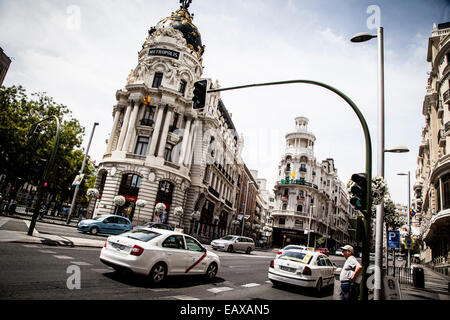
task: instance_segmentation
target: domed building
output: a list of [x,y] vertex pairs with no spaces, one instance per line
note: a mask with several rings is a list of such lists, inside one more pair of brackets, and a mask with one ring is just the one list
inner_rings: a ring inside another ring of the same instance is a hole
[[[117,213],[131,218],[134,224],[155,221],[183,228],[185,232],[198,233],[208,239],[226,234],[236,214],[235,200],[238,189],[236,183],[240,174],[238,163],[239,139],[230,116],[218,93],[208,94],[205,108],[197,110],[192,109],[193,86],[196,81],[200,80],[203,72],[202,55],[205,49],[198,29],[193,23],[193,17],[188,10],[190,1],[183,1],[180,9],[151,27],[139,53],[137,65],[129,74],[125,87],[116,92],[116,104],[112,111],[113,124],[106,151],[99,165],[96,186],[102,195],[95,205],[95,214]],[[209,88],[217,88],[219,83],[207,79]],[[125,199],[125,203],[120,202],[121,195]]]
[[[318,163],[314,155],[315,135],[308,131],[308,117],[296,117],[295,122],[295,130],[286,134],[286,148],[278,168],[278,179],[274,189],[275,199],[275,207],[272,212],[273,226],[273,242],[275,246],[283,247],[288,244],[297,244],[314,247],[315,246],[333,248],[350,241],[348,230],[349,220],[348,214],[351,210],[347,197],[345,186],[337,177],[337,170],[334,165],[334,160],[330,158]],[[322,237],[326,239],[323,244],[316,244]]]

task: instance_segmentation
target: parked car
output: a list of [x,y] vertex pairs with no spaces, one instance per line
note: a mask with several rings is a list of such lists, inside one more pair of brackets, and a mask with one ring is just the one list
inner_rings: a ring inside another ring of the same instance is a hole
[[214,250],[222,250],[230,252],[237,251],[244,251],[249,255],[255,248],[255,244],[253,239],[246,237],[234,235],[229,235],[220,239],[212,240],[211,245]]
[[306,250],[306,248],[305,246],[297,245],[288,245],[278,251],[276,254],[276,258],[277,258],[286,251],[295,249],[300,250]]
[[124,217],[115,215],[99,215],[92,219],[83,220],[78,223],[77,230],[85,233],[89,232],[92,234],[102,233],[109,234],[120,234],[124,232],[128,231],[132,229],[132,225],[130,220]]
[[319,252],[328,256],[329,256],[330,253],[328,249],[326,248],[319,248],[314,250],[316,251],[314,252]]
[[153,222],[149,222],[144,224],[141,226],[137,226],[133,228],[136,230],[143,228],[153,228],[169,230],[173,231],[174,229],[171,225],[160,223]]
[[100,258],[102,262],[118,271],[126,270],[141,275],[148,276],[150,281],[156,284],[161,283],[167,276],[178,275],[185,275],[202,274],[211,280],[215,277],[220,267],[220,262],[219,258],[215,253],[208,251],[195,239],[190,236],[177,232],[163,229],[145,228],[130,231],[118,236],[109,236],[101,251]]
[[340,248],[336,250],[335,253],[336,256],[343,256],[342,248],[341,250]]
[[268,272],[268,279],[275,285],[283,283],[304,287],[310,287],[315,288],[316,293],[320,293],[325,286],[332,285],[334,284],[334,276],[335,266],[329,259],[329,258],[321,253],[294,249],[285,252],[279,257],[271,261]]

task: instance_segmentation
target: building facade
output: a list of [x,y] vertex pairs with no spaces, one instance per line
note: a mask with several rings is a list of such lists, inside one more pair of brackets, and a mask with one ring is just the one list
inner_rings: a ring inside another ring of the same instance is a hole
[[414,196],[412,202],[412,206],[417,213],[412,222],[420,224],[422,242],[421,259],[426,263],[433,263],[449,259],[450,237],[450,100],[450,23],[444,23],[434,27],[428,45],[427,61],[432,65],[428,80],[427,91],[424,101],[422,112],[425,118],[425,125],[422,132],[422,139],[419,149],[417,161],[416,180],[414,187]]
[[328,247],[332,249],[350,241],[350,236],[348,231],[350,206],[344,184],[338,180],[337,171],[334,165],[334,160],[330,158],[317,163],[314,153],[315,136],[308,129],[308,118],[298,116],[295,120],[295,129],[286,135],[286,149],[278,168],[278,179],[274,189],[275,207],[272,212],[273,226],[273,243],[277,246],[283,246],[289,244],[298,244],[314,246],[320,238],[325,239],[321,246]]
[[0,48],[0,86],[2,85],[8,70],[11,63],[11,59],[6,55],[1,47]]
[[[203,70],[202,57],[204,50],[199,32],[188,9],[189,4],[183,4],[181,8],[151,28],[139,54],[137,66],[130,72],[125,87],[116,92],[116,104],[112,111],[113,124],[106,151],[99,164],[96,186],[100,193],[100,199],[95,205],[95,214],[106,214],[115,213],[129,217],[136,224],[155,221],[175,226],[205,242],[232,232],[237,232],[258,238],[258,224],[261,220],[261,206],[257,200],[259,192],[256,183],[246,184],[254,180],[241,158],[242,141],[236,131],[232,119],[218,93],[208,93],[204,109],[192,110],[193,84],[201,78]],[[207,78],[209,89],[219,88],[219,83]],[[238,217],[244,212],[244,203],[247,198],[245,210],[249,216],[246,222]],[[125,204],[117,203],[117,195],[125,198]],[[234,221],[243,221],[240,225]]]

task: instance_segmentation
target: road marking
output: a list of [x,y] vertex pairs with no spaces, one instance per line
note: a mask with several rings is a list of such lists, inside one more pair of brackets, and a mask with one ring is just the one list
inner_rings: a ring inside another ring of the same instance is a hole
[[180,300],[200,300],[200,299],[188,296],[182,295],[178,295],[180,296],[172,296],[171,298],[177,299]]
[[219,287],[217,288],[208,289],[206,290],[213,293],[217,293],[233,290],[235,289],[228,287]]
[[111,268],[111,269],[102,268],[104,269],[92,269],[90,270],[98,273],[106,273],[115,271]]
[[[35,228],[33,230],[33,234],[34,236],[38,236],[40,235],[37,229],[36,230],[36,225]],[[27,226],[29,230],[31,222],[32,221],[27,221],[22,220]]]
[[55,254],[58,253],[53,251],[47,250],[39,250],[39,252],[44,253],[51,254]]
[[80,261],[72,261],[69,263],[74,264],[80,266],[91,266],[92,264],[86,262]]
[[6,218],[2,218],[2,220],[0,220],[0,227],[4,225],[6,222],[10,221],[10,219]]
[[58,258],[56,259],[66,260],[70,260],[74,259],[73,257],[65,256],[54,255],[53,257]]
[[248,288],[260,286],[260,284],[256,283],[250,283],[246,284],[240,286],[242,287],[244,287]]

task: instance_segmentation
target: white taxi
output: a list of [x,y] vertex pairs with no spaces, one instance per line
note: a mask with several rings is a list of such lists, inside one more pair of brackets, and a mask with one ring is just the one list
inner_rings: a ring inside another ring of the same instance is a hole
[[101,251],[100,258],[101,262],[117,270],[130,270],[137,274],[148,276],[151,282],[157,284],[163,281],[167,276],[178,275],[183,275],[204,274],[210,280],[214,279],[220,267],[220,261],[218,256],[214,253],[208,251],[195,239],[185,234],[169,230],[149,228],[141,228],[141,229],[129,231],[118,236],[110,236]]
[[316,292],[320,293],[325,286],[334,284],[334,277],[335,265],[331,262],[327,256],[318,252],[299,250],[292,249],[284,252],[276,259],[271,261],[268,273],[269,280],[275,285],[281,283],[286,283],[298,286],[315,288]]

